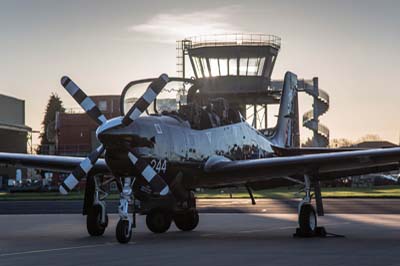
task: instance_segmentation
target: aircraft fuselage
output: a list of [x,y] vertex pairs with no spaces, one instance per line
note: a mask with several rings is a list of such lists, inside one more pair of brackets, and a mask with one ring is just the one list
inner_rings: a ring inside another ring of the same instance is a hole
[[245,122],[241,122],[214,128],[199,130],[192,129],[187,122],[177,118],[165,115],[152,115],[139,118],[128,127],[106,131],[99,136],[100,140],[105,144],[107,152],[106,157],[107,162],[114,174],[122,176],[134,175],[134,169],[120,150],[129,147],[139,152],[157,172],[167,180],[174,178],[180,171],[187,180],[188,175],[193,178],[200,177],[196,170],[195,165],[203,165],[211,156],[223,156],[231,160],[241,160],[263,158],[271,156],[273,152],[270,141],[262,134]]

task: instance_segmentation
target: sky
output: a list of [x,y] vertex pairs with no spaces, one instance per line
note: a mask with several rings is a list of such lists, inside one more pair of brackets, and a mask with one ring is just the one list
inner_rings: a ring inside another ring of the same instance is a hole
[[[331,138],[346,138],[355,140],[367,134],[375,134],[398,144],[400,136],[400,85],[398,79],[400,72],[400,2],[395,0],[326,1],[322,0],[281,1],[220,1],[216,0],[190,1],[86,1],[0,0],[0,93],[24,99],[26,103],[26,124],[38,131],[49,96],[53,91],[63,99],[65,107],[77,107],[76,103],[64,90],[60,84],[60,78],[67,74],[84,89],[87,94],[120,94],[124,86],[131,80],[158,76],[161,72],[176,76],[176,60],[175,41],[190,36],[215,33],[261,33],[277,35],[282,38],[282,46],[271,78],[282,79],[288,69],[306,80],[318,75],[320,87],[330,94],[330,110],[321,118],[321,122],[329,127]],[[301,114],[311,108],[309,97],[301,96],[300,109]],[[303,140],[310,136],[310,131],[303,128],[300,135]]]

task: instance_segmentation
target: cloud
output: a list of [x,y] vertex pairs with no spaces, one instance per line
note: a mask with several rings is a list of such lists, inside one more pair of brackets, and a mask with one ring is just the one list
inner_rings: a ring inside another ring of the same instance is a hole
[[144,23],[129,27],[129,31],[136,33],[139,33],[148,40],[166,43],[175,43],[176,40],[180,40],[186,37],[202,35],[234,33],[242,31],[240,27],[232,23],[237,17],[240,6],[227,6],[229,7],[202,10],[186,13],[176,11],[167,13],[161,13],[157,14]]

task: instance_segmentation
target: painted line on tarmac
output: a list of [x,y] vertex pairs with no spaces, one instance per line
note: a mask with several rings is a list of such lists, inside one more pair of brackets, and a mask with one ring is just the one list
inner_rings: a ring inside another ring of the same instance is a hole
[[[50,252],[59,251],[72,250],[77,249],[92,248],[105,246],[109,246],[120,245],[119,243],[113,243],[109,242],[109,243],[100,244],[90,245],[77,246],[60,248],[49,249],[35,250],[26,251],[20,252],[16,252],[0,254],[0,257],[15,256],[20,255],[33,254]],[[128,244],[133,244],[136,242],[131,242]]]

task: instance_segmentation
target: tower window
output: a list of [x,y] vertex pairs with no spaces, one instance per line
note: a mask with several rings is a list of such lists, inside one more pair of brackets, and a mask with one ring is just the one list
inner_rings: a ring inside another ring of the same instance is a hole
[[235,58],[229,58],[229,75],[232,76],[236,76],[237,74],[237,59]]

